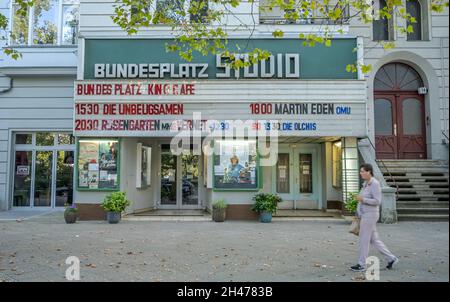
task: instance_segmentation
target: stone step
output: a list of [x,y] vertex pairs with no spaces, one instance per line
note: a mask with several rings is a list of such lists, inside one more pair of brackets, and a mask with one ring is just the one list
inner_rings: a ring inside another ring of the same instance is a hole
[[398,190],[400,192],[408,192],[412,191],[417,192],[419,191],[424,192],[428,192],[440,194],[447,194],[449,193],[449,189],[447,188],[429,188],[429,186],[421,185],[415,185],[417,186],[405,187],[399,187]]
[[408,167],[418,166],[427,167],[441,167],[445,168],[448,167],[448,164],[439,162],[395,162],[377,161],[378,166],[383,167],[397,167],[401,166]]
[[387,164],[377,163],[380,169],[381,170],[394,171],[398,169],[405,168],[416,168],[431,169],[433,173],[436,170],[444,171],[448,171],[448,165],[433,165],[413,164],[409,165],[399,164]]
[[397,216],[399,221],[449,221],[449,215],[429,214],[398,214]]
[[425,167],[437,168],[441,168],[445,170],[448,169],[448,165],[444,164],[432,163],[393,163],[381,162],[377,162],[378,166],[382,169],[386,167],[390,170],[391,168],[406,167],[422,167],[427,168]]
[[441,160],[423,159],[419,159],[415,160],[411,159],[378,159],[375,161],[380,162],[382,162],[386,164],[422,164],[427,165],[434,164],[447,165],[447,163],[446,162]]
[[449,197],[447,196],[441,197],[443,196],[420,196],[420,197],[412,195],[402,195],[404,196],[398,195],[397,197],[397,201],[449,201]]
[[447,172],[443,173],[443,172],[424,173],[421,171],[408,171],[404,172],[400,171],[394,171],[396,172],[392,172],[388,173],[384,172],[383,173],[384,178],[408,177],[415,178],[444,178],[448,179],[449,177],[448,173]]
[[430,171],[426,172],[422,169],[418,168],[419,169],[401,169],[403,170],[398,169],[394,171],[380,171],[382,172],[384,177],[391,177],[403,176],[420,177],[435,178],[444,177],[448,178],[448,172],[439,171],[431,172]]
[[414,194],[410,194],[403,192],[398,192],[398,195],[407,197],[408,196],[412,196],[421,198],[422,197],[447,197],[449,196],[448,192],[444,193],[436,193],[428,191],[416,190]]
[[400,214],[418,214],[420,215],[425,214],[448,215],[449,213],[449,208],[421,208],[423,207],[417,208],[410,207],[408,208],[397,208],[397,213]]
[[[445,191],[449,192],[449,186],[445,184],[428,185],[430,184],[428,183],[398,183],[397,185],[399,190],[402,189],[406,191],[407,190],[418,190],[439,191],[445,192]],[[390,187],[396,188],[394,184],[390,183]]]
[[423,166],[390,166],[392,167],[386,166],[379,166],[381,172],[389,173],[402,172],[409,172],[407,171],[413,172],[417,171],[417,172],[421,171],[424,173],[448,173],[448,167],[443,167]]
[[407,194],[403,192],[399,193],[397,193],[397,200],[428,200],[432,197],[432,200],[436,200],[445,201],[449,199],[449,195],[447,194],[427,194],[420,191],[418,192],[411,192]]
[[396,176],[392,177],[385,177],[385,180],[393,182],[395,179],[395,182],[400,182],[419,183],[431,183],[448,184],[448,178],[444,177],[421,177],[401,176]]
[[428,184],[430,188],[447,188],[447,189],[449,188],[449,184],[447,183],[433,183],[429,182]]
[[397,201],[396,204],[397,208],[410,208],[408,207],[417,208],[423,207],[426,208],[448,208],[449,206],[449,202],[447,201]]

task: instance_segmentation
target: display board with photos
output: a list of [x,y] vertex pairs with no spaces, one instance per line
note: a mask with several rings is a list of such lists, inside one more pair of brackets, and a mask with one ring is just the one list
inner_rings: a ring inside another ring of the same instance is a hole
[[214,151],[213,180],[215,189],[243,190],[258,189],[258,162],[256,141],[244,140],[217,140],[214,144]]
[[78,145],[78,162],[77,166],[78,170],[78,189],[91,190],[119,190],[119,141],[109,139],[107,140],[79,140]]

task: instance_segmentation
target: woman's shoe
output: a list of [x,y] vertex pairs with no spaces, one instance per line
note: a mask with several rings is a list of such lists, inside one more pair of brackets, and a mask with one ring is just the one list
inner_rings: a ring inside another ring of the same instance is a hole
[[396,264],[400,261],[398,260],[400,259],[396,258],[393,260],[389,261],[387,266],[385,267],[390,270],[391,269],[394,267],[392,266]]
[[357,265],[351,266],[350,269],[351,270],[355,272],[363,272],[367,270],[362,266],[358,264]]

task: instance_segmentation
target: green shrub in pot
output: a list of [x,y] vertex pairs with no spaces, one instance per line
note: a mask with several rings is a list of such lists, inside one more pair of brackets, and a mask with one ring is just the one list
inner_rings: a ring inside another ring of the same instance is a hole
[[221,199],[216,201],[212,204],[212,207],[213,211],[212,216],[213,220],[217,222],[221,222],[225,221],[226,216],[226,212],[227,204],[224,199]]
[[107,195],[100,206],[107,212],[107,219],[109,223],[118,223],[121,217],[121,213],[125,210],[126,207],[130,205],[131,202],[126,198],[126,192],[114,192]]
[[271,222],[272,214],[276,213],[277,209],[278,203],[282,201],[281,197],[275,194],[267,193],[257,193],[253,198],[254,203],[252,207],[252,210],[260,214],[260,222]]

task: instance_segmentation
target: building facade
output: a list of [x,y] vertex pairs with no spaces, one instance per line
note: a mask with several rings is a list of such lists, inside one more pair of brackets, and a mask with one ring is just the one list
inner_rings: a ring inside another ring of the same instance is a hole
[[[396,36],[390,23],[358,24],[354,20],[330,26],[335,33],[331,46],[306,47],[297,39],[299,34],[321,30],[320,18],[313,16],[295,24],[280,24],[281,11],[263,12],[264,2],[243,2],[226,16],[231,42],[244,57],[249,45],[269,50],[273,54],[267,61],[237,71],[227,68],[222,57],[213,55],[195,57],[192,62],[184,62],[175,54],[165,52],[165,45],[171,38],[171,30],[161,25],[144,29],[131,38],[112,22],[114,0],[90,1],[49,0],[44,13],[32,7],[26,23],[14,18],[14,3],[1,1],[2,13],[12,18],[11,31],[16,34],[12,43],[22,54],[22,59],[15,61],[3,56],[0,65],[0,208],[50,208],[76,201],[83,219],[102,219],[105,212],[98,206],[109,191],[125,191],[132,204],[126,212],[135,213],[156,209],[209,209],[213,201],[224,199],[229,203],[228,216],[232,218],[251,218],[252,197],[259,192],[278,193],[283,199],[280,209],[340,209],[348,193],[358,191],[358,164],[363,161],[377,163],[374,159],[438,159],[448,162],[448,11],[438,15],[428,11],[426,1],[417,1],[408,9],[420,17],[415,35]],[[355,62],[374,65],[370,74],[346,73],[346,66]],[[387,196],[384,217],[395,217],[395,207]],[[396,41],[396,49],[386,51],[379,44],[379,40]],[[278,27],[285,32],[285,38],[274,40],[270,33]],[[249,41],[246,26],[254,23],[256,29]],[[278,152],[263,152],[274,145]]]

